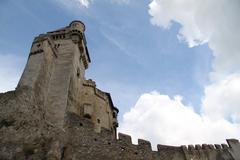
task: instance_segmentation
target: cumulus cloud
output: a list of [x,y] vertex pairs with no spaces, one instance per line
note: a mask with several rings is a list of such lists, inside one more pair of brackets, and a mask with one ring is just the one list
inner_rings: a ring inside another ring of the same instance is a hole
[[149,13],[151,16],[151,23],[162,28],[169,29],[173,23],[177,23],[181,25],[179,32],[177,36],[180,41],[185,41],[189,47],[193,47],[207,43],[213,53],[214,58],[212,71],[209,75],[211,80],[209,85],[204,86],[204,95],[202,98],[201,113],[196,113],[193,106],[187,106],[183,104],[180,95],[173,98],[156,92],[146,93],[141,96],[135,106],[128,112],[124,114],[123,122],[120,131],[129,133],[135,138],[141,138],[150,139],[154,144],[158,143],[175,145],[193,143],[222,143],[227,138],[240,138],[239,134],[240,130],[240,99],[238,98],[240,94],[240,27],[239,12],[240,6],[240,0],[234,0],[230,1],[226,0],[203,0],[199,1],[193,0],[152,0],[149,6]]
[[16,85],[17,84],[20,77],[25,63],[25,59],[22,58],[22,57],[11,54],[0,54],[0,88],[0,92],[4,92],[15,89]]
[[219,119],[224,118],[234,123],[240,123],[240,101],[239,97],[240,93],[240,74],[231,74],[222,80],[211,84],[205,87],[205,95],[203,99],[202,112],[206,115],[215,120]]
[[240,130],[240,123],[231,123],[224,118],[220,118],[216,120],[211,119],[211,113],[205,113],[201,115],[195,112],[192,106],[187,106],[182,103],[182,98],[179,96],[172,98],[166,95],[162,95],[157,92],[153,92],[149,93],[146,93],[141,96],[134,107],[128,112],[124,114],[123,124],[120,127],[120,132],[124,132],[131,135],[136,143],[136,138],[140,138],[149,139],[152,143],[153,148],[155,148],[157,143],[173,145],[180,145],[194,143],[194,144],[209,143],[219,143],[224,142],[226,138],[234,137],[236,138],[240,138],[239,134]]
[[234,0],[230,1],[226,0],[203,0],[199,1],[193,0],[153,0],[150,4],[149,14],[151,15],[151,24],[159,26],[165,28],[170,28],[173,22],[179,23],[181,26],[178,36],[180,40],[186,41],[190,47],[192,47],[206,43],[208,43],[209,46],[213,51],[215,58],[213,66],[214,72],[212,76],[213,79],[218,79],[219,76],[223,75],[240,70],[240,44],[239,46],[240,38],[240,22],[239,18],[240,0]]

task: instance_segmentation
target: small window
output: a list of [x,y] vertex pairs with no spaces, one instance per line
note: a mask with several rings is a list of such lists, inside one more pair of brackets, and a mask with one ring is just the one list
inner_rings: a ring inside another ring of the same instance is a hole
[[121,147],[121,151],[124,151],[126,149],[123,147]]
[[85,114],[84,117],[88,119],[91,119],[91,116],[89,114]]
[[81,69],[77,68],[77,77],[80,77],[80,70]]
[[56,49],[60,47],[60,44],[56,44],[55,43],[54,48],[56,48]]
[[84,117],[88,119],[91,119],[93,113],[93,109],[91,105],[89,104],[84,104]]
[[113,118],[116,118],[116,114],[117,113],[113,112]]
[[100,119],[97,119],[97,121],[100,125]]

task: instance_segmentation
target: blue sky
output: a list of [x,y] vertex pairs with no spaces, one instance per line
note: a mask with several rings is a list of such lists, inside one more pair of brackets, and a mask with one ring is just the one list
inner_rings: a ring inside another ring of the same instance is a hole
[[[208,73],[211,68],[211,52],[207,45],[189,49],[187,44],[178,40],[176,36],[180,25],[176,23],[169,30],[156,27],[150,23],[150,16],[148,13],[148,1],[143,2],[133,1],[128,4],[118,4],[105,1],[96,1],[88,8],[84,7],[69,9],[53,1],[38,1],[22,0],[16,1],[10,0],[1,2],[1,17],[0,44],[1,52],[15,54],[26,59],[29,52],[33,38],[39,34],[68,25],[71,21],[77,19],[83,21],[87,27],[86,34],[88,45],[92,62],[86,77],[96,80],[98,87],[111,92],[115,105],[120,108],[121,114],[134,105],[141,94],[147,92],[155,90],[168,95],[173,96],[177,94],[183,95],[185,103],[193,104],[198,107],[203,93],[203,86],[208,80]],[[26,64],[22,63],[21,68]]]
[[[215,24],[210,18],[202,23],[200,16],[193,15],[199,23],[194,23],[188,19],[189,17],[182,13],[181,7],[191,0],[180,1],[183,3],[176,8],[175,0],[168,2],[165,0],[151,0],[147,1],[141,0],[72,0],[68,1],[64,0],[43,0],[39,1],[27,0],[0,0],[0,56],[1,68],[0,73],[5,76],[1,77],[0,91],[5,91],[10,89],[14,89],[21,74],[27,59],[33,38],[39,34],[66,26],[73,20],[80,20],[84,22],[86,26],[86,34],[88,46],[92,62],[89,69],[87,71],[86,78],[90,78],[96,81],[99,88],[103,90],[111,93],[114,103],[120,110],[119,118],[123,127],[123,131],[128,131],[131,135],[131,130],[126,127],[125,123],[130,123],[128,118],[123,119],[123,116],[131,115],[131,110],[137,110],[139,104],[146,95],[152,96],[157,95],[167,96],[169,101],[178,101],[175,95],[179,95],[182,107],[190,107],[195,115],[195,113],[203,118],[207,109],[204,104],[209,104],[208,99],[208,93],[217,85],[224,84],[225,79],[219,71],[226,70],[223,76],[230,75],[229,69],[220,67],[228,65],[219,65],[221,58],[227,60],[228,56],[218,56],[225,55],[226,51],[218,46],[213,33],[210,29],[214,28]],[[235,58],[229,58],[235,72],[240,68],[235,62]],[[147,133],[135,135],[155,140],[152,135]],[[200,6],[201,8],[196,11],[208,10],[208,6]],[[234,55],[238,55],[238,47]],[[175,141],[165,142],[176,144]],[[197,8],[191,2],[192,8]],[[231,117],[226,120],[232,122]],[[195,13],[190,10],[189,14]],[[229,9],[229,16],[232,13]],[[197,32],[194,30],[197,25]],[[87,6],[85,2],[90,2]],[[232,23],[234,27],[237,24]]]

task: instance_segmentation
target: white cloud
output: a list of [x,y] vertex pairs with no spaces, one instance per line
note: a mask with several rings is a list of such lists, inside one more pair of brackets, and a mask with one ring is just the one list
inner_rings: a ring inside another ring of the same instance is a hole
[[171,23],[174,22],[181,24],[181,28],[178,36],[181,40],[185,40],[188,44],[191,47],[202,44],[207,42],[209,46],[213,51],[215,58],[213,66],[214,72],[212,75],[213,80],[220,78],[224,75],[233,72],[240,71],[240,44],[239,46],[240,38],[240,23],[239,16],[240,0],[234,0],[230,1],[226,0],[203,0],[199,1],[195,0],[152,0],[149,6],[149,13],[152,17],[151,20],[152,24],[165,28],[171,27]]
[[201,44],[207,43],[212,50],[214,56],[213,67],[213,71],[210,75],[211,83],[204,88],[205,94],[202,100],[201,113],[199,114],[194,111],[192,106],[187,106],[183,104],[179,96],[172,99],[166,95],[162,95],[156,92],[146,93],[141,96],[135,106],[128,112],[124,114],[123,122],[120,128],[120,131],[133,135],[134,138],[141,138],[150,139],[153,144],[159,143],[175,145],[197,143],[222,143],[227,138],[240,138],[239,134],[240,130],[240,101],[239,97],[240,93],[240,26],[239,14],[240,0],[203,0],[199,1],[195,0],[151,0],[149,12],[152,24],[166,29],[170,28],[172,23],[177,21],[181,26],[178,36],[179,40],[183,40],[187,42],[190,48]]
[[155,148],[157,143],[173,145],[193,144],[210,143],[220,143],[225,142],[225,138],[240,138],[239,134],[240,130],[240,123],[231,123],[223,118],[214,120],[208,117],[212,115],[204,114],[200,115],[194,111],[192,107],[184,105],[180,96],[177,96],[172,99],[166,95],[162,95],[156,92],[150,92],[142,95],[139,99],[134,107],[128,112],[124,114],[123,122],[120,127],[120,131],[131,135],[136,142],[136,138],[140,138],[149,139],[152,143],[153,148]]
[[[56,2],[60,4],[65,8],[72,10],[73,8],[77,9],[75,8],[83,8],[81,7],[89,8],[89,5],[93,3],[96,0],[53,0]],[[127,4],[131,1],[129,0],[105,0],[108,1],[111,3],[123,4]]]
[[111,2],[121,4],[127,4],[131,1],[129,0],[111,0]]
[[11,54],[0,54],[0,88],[0,92],[5,92],[10,90],[14,90],[23,70],[24,65],[25,63],[25,59],[22,58],[22,57]]
[[79,0],[77,1],[83,5],[83,6],[88,7],[90,3],[91,0]]
[[203,105],[202,112],[210,117],[215,120],[219,119],[224,118],[236,123],[240,123],[240,101],[239,97],[240,93],[240,74],[232,74],[222,80],[205,87],[205,96],[203,99]]
[[92,0],[53,0],[56,2],[60,4],[64,7],[68,9],[79,8],[84,7],[88,8],[90,4],[91,2],[92,4]]

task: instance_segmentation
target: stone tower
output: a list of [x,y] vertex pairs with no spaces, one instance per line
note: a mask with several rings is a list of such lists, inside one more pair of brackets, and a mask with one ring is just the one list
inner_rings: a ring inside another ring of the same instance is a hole
[[34,39],[26,66],[19,82],[18,88],[25,87],[31,88],[37,94],[39,101],[44,107],[46,119],[52,124],[62,127],[64,126],[66,112],[72,112],[91,120],[93,123],[97,132],[100,132],[100,128],[103,127],[112,131],[114,136],[116,135],[116,129],[118,126],[117,117],[118,109],[113,104],[110,94],[97,89],[94,81],[85,79],[85,71],[88,67],[90,62],[91,62],[87,47],[87,43],[84,35],[85,27],[81,21],[73,21],[66,27],[45,34],[41,34]]

